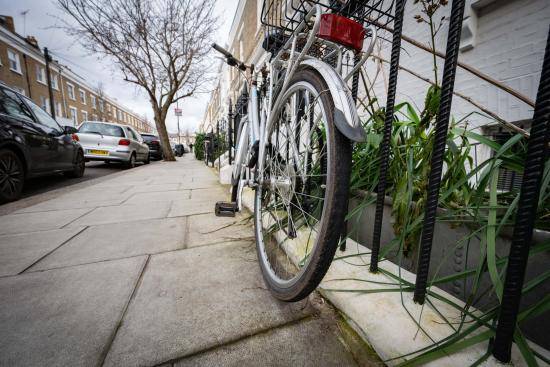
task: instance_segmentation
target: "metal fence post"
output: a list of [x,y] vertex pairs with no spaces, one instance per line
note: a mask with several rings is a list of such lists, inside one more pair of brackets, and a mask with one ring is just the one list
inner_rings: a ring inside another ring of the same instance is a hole
[[378,261],[381,237],[381,232],[383,217],[384,202],[387,184],[387,174],[389,163],[389,152],[391,135],[394,116],[394,109],[400,53],[404,11],[406,0],[397,0],[395,6],[394,28],[392,38],[392,46],[387,100],[386,103],[383,139],[381,144],[380,153],[380,169],[379,180],[377,188],[377,196],[374,227],[370,267],[370,271],[375,273],[378,269]]
[[445,61],[442,81],[440,103],[436,121],[434,144],[432,154],[426,203],[420,246],[418,267],[414,297],[416,303],[424,304],[426,290],[435,223],[443,164],[443,156],[445,151],[453,94],[459,50],[460,37],[465,5],[465,0],[454,0],[452,3]]
[[220,120],[218,120],[216,124],[216,150],[215,155],[218,155],[218,169],[221,169],[220,147]]
[[229,165],[233,164],[232,163],[232,150],[233,142],[232,135],[233,115],[232,110],[231,99],[229,99],[228,121],[228,157]]
[[506,273],[503,289],[502,300],[493,349],[493,356],[501,362],[508,363],[511,359],[511,350],[518,314],[527,263],[533,232],[535,217],[537,212],[541,182],[546,161],[548,157],[548,145],[550,141],[550,29],[549,32],[541,76],[528,144],[528,148],[524,166],[524,172],[520,195]]

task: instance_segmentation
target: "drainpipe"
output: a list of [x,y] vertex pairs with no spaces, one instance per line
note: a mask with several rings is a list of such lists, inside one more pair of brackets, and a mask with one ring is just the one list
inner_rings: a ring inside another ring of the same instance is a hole
[[45,46],[44,51],[45,62],[46,72],[46,76],[50,102],[50,113],[53,119],[55,119],[55,104],[52,87],[51,82],[51,77],[49,65],[52,60],[50,56],[47,48]]
[[29,76],[27,59],[26,54],[23,54],[23,56],[25,67],[25,73],[27,85],[28,93],[28,97],[32,99],[32,96],[30,82]]
[[63,81],[62,74],[62,70],[63,70],[60,65],[59,68],[59,74],[58,72],[59,77],[59,81],[61,89],[61,93],[63,106],[63,117],[68,118],[67,108],[66,99],[64,91]]

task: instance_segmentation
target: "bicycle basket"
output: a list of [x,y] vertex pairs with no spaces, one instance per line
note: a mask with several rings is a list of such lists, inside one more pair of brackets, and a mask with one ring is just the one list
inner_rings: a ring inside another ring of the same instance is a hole
[[394,0],[264,0],[262,11],[262,23],[265,27],[265,36],[263,48],[274,53],[282,47],[311,8],[316,5],[320,6],[323,13],[332,13],[340,15],[353,20],[364,25],[368,25],[372,24],[379,27],[384,27],[393,21],[392,9],[393,9]]
[[266,30],[279,33],[283,32],[288,35],[293,32],[296,27],[311,8],[316,5],[320,6],[323,12],[328,13],[336,13],[352,19],[363,24],[372,24],[383,27],[391,23],[394,17],[392,11],[395,0],[264,0],[261,19],[262,23],[266,26]]

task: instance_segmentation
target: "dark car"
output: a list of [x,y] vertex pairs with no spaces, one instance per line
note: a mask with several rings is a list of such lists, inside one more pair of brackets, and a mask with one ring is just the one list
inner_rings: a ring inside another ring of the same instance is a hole
[[18,199],[22,191],[25,179],[38,176],[57,173],[63,173],[69,177],[82,177],[85,169],[84,154],[77,137],[75,128],[70,126],[62,127],[45,111],[29,99],[7,87],[0,85],[0,202],[14,201]]
[[151,134],[141,134],[142,137],[145,143],[148,145],[149,149],[149,155],[150,159],[160,160],[163,159],[163,155],[162,148],[161,146],[159,137],[155,135]]
[[181,157],[183,156],[185,152],[184,145],[182,144],[175,144],[174,148],[174,152],[176,156]]

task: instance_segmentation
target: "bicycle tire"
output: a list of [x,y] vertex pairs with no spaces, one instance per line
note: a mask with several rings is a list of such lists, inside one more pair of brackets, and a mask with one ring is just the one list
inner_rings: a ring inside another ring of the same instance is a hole
[[[264,281],[273,295],[280,300],[289,302],[298,301],[308,296],[318,285],[328,270],[334,256],[338,244],[342,226],[346,215],[346,202],[348,197],[351,166],[351,142],[339,132],[334,123],[334,104],[330,93],[324,93],[329,89],[322,77],[315,70],[308,68],[300,68],[295,74],[289,83],[287,91],[292,90],[295,85],[311,86],[318,95],[319,100],[325,112],[324,124],[326,129],[325,133],[327,149],[326,166],[326,184],[321,214],[318,223],[318,236],[309,255],[303,255],[308,261],[291,280],[281,279],[274,275],[273,262],[267,253],[264,223],[265,212],[261,206],[267,206],[265,196],[270,194],[264,194],[265,190],[260,186],[256,187],[255,200],[255,232],[257,253]],[[323,176],[322,172],[323,158],[319,159],[322,173],[318,176]],[[310,123],[308,135],[312,135],[312,127]],[[294,222],[290,217],[288,223]],[[279,247],[283,244],[278,244],[273,247]],[[267,153],[263,158],[267,161]],[[294,187],[300,186],[296,182]],[[287,239],[291,236],[287,232]],[[280,229],[284,231],[279,222]],[[301,134],[297,139],[301,139]]]

